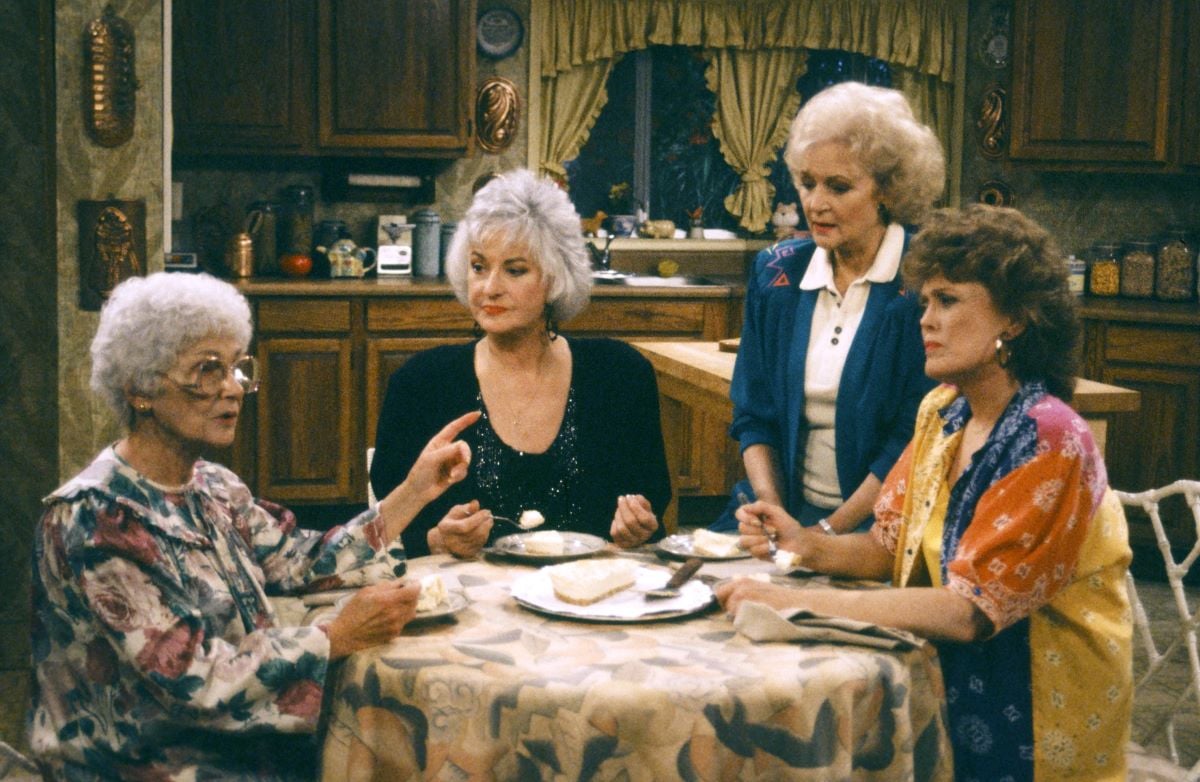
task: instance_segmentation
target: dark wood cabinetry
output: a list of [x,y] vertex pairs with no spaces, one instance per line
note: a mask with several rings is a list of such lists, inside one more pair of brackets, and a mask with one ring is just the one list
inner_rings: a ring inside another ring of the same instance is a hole
[[471,106],[474,83],[474,0],[426,0],[400,3],[377,0],[252,0],[246,2],[179,0],[173,6],[173,107],[176,151],[186,154],[264,153],[290,155],[460,157],[470,151]]
[[[472,340],[473,321],[443,283],[313,281],[304,283],[248,282],[240,285],[254,305],[256,324],[255,352],[263,367],[263,388],[249,401],[236,446],[227,457],[238,474],[249,480],[256,495],[289,505],[365,503],[367,480],[364,451],[375,442],[375,428],[390,375],[415,353],[442,344]],[[597,291],[587,310],[563,328],[567,336],[609,336],[631,340],[716,340],[736,333],[742,299],[736,290],[722,287],[690,291]]]
[[[1084,376],[1140,392],[1139,411],[1116,416],[1108,433],[1107,464],[1111,486],[1126,491],[1137,491],[1165,485],[1181,478],[1200,479],[1200,310],[1195,305],[1152,304],[1120,301],[1102,302],[1087,300],[1082,310],[1085,328]],[[1181,506],[1164,506],[1163,520],[1174,544],[1184,549],[1196,539],[1191,515]],[[1154,548],[1154,537],[1146,521],[1129,510],[1131,542],[1136,549]]]
[[1010,157],[1015,160],[1043,161],[1059,167],[1177,171],[1198,161],[1196,134],[1196,40],[1200,13],[1189,0],[1016,0],[1014,10]]

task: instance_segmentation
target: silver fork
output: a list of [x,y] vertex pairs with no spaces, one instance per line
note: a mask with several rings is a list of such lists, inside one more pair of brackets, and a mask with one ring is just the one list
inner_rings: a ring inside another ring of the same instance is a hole
[[[777,552],[777,531],[773,529],[768,529],[761,515],[758,518],[759,525],[767,539],[768,549],[769,555],[773,558]],[[740,505],[747,505],[751,502],[748,497],[744,492],[739,492],[737,497]]]
[[507,523],[512,525],[523,531],[528,531],[533,529],[536,527],[524,527],[519,522],[510,518],[498,515],[492,514],[492,520]]

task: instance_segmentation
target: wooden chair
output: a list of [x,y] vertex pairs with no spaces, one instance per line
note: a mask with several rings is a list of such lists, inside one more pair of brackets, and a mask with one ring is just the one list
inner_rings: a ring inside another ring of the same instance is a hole
[[[1138,593],[1137,585],[1131,574],[1127,579],[1134,624],[1134,640],[1145,652],[1145,665],[1139,665],[1134,677],[1135,707],[1152,691],[1161,703],[1153,707],[1153,719],[1143,727],[1136,725],[1130,756],[1130,779],[1167,779],[1200,780],[1200,758],[1188,769],[1179,766],[1181,760],[1175,730],[1181,719],[1200,721],[1200,652],[1196,635],[1200,618],[1189,604],[1183,580],[1200,558],[1200,481],[1180,480],[1164,487],[1135,493],[1114,492],[1125,506],[1141,508],[1149,517],[1159,550],[1163,558],[1174,610],[1170,617],[1150,617]],[[1182,559],[1176,561],[1160,516],[1160,504],[1163,499],[1178,495],[1183,497],[1195,520],[1197,541]],[[1190,670],[1184,682],[1163,683],[1167,662],[1172,662],[1176,670],[1181,659]],[[1161,743],[1164,739],[1172,768],[1149,756],[1142,748],[1154,742]],[[1157,642],[1151,632],[1151,619],[1158,621],[1160,638]],[[1165,633],[1160,629],[1165,624],[1171,630]]]
[[370,475],[370,471],[375,450],[374,446],[366,449],[366,482],[368,506],[374,508],[378,503],[371,484]]

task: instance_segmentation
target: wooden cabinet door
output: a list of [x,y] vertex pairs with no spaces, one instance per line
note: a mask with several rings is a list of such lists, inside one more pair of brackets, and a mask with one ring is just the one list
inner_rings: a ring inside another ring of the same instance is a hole
[[376,427],[391,375],[416,353],[441,345],[469,341],[470,337],[464,336],[460,338],[422,338],[400,337],[371,338],[367,341],[365,384],[365,409],[366,447],[374,447]]
[[175,0],[172,12],[172,103],[175,150],[182,153],[235,151],[305,152],[313,150],[313,104],[315,96],[312,63],[315,11],[312,0]]
[[391,0],[319,0],[318,49],[319,121],[318,144],[323,149],[346,150],[360,149],[393,150],[433,156],[461,155],[468,151],[472,132],[470,122],[474,85],[475,17],[473,0],[421,0],[417,2],[395,2]]
[[1186,166],[1200,166],[1200,5],[1193,1],[1184,3],[1185,9],[1182,15],[1186,24],[1184,35],[1186,39],[1184,46],[1185,59],[1183,68],[1182,107],[1179,140],[1179,161]]
[[1015,0],[1013,34],[1012,136],[1009,153],[1012,159],[1165,164],[1168,160],[1168,134],[1172,97],[1172,0]]
[[365,452],[355,436],[355,422],[361,410],[352,372],[352,345],[349,336],[341,338],[263,338],[258,344],[258,355],[263,368],[263,381],[257,402],[258,444],[258,495],[274,501],[306,500],[347,503],[364,501],[365,489],[355,492],[355,487],[363,487],[361,466]]

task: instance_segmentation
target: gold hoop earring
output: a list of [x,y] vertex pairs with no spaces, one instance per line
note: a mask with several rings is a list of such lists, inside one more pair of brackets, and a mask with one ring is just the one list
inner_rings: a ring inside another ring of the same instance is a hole
[[1011,346],[999,336],[995,342],[995,358],[998,364],[1002,368],[1007,368],[1012,358]]

